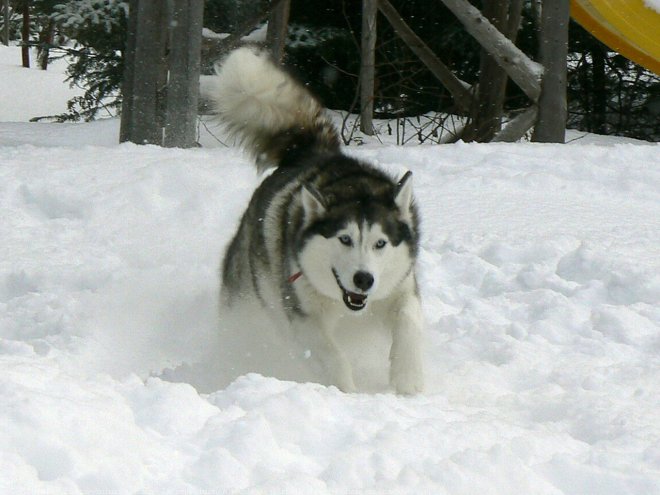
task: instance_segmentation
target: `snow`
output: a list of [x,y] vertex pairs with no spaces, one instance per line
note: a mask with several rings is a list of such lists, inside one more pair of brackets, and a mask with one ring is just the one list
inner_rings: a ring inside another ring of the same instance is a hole
[[[399,147],[373,144],[347,148],[350,153],[394,171],[412,168],[424,227],[419,274],[427,331],[427,392],[413,397],[398,397],[386,389],[346,395],[335,388],[245,373],[242,356],[223,356],[216,305],[219,259],[258,180],[246,156],[202,132],[202,148],[187,151],[116,143],[118,120],[63,125],[30,123],[21,101],[4,99],[0,111],[0,484],[0,494],[404,493],[463,494],[660,494],[660,150],[657,144],[573,133],[568,145],[468,144]],[[32,112],[63,111],[65,96],[57,91],[55,76],[33,70],[49,98],[31,101]],[[23,74],[5,58],[0,64],[2,92]]]
[[[66,101],[78,95],[82,95],[84,91],[78,88],[70,88],[68,83],[64,83],[65,78],[66,62],[63,58],[50,63],[48,70],[44,71],[36,68],[30,69],[24,69],[21,65],[21,56],[16,47],[0,45],[0,121],[27,121],[34,117],[49,116],[66,112]],[[30,60],[33,67],[37,64],[36,50],[30,50]],[[39,98],[39,106],[35,106],[35,97]],[[48,95],[47,99],[40,95]]]
[[656,13],[660,14],[660,0],[644,0],[644,4],[650,9],[655,11]]
[[[266,41],[267,27],[268,26],[267,22],[262,24],[255,29],[250,33],[242,38],[243,42],[262,43]],[[217,33],[207,28],[203,28],[202,36],[207,39],[219,39],[219,40],[227,38],[231,34],[227,33]]]

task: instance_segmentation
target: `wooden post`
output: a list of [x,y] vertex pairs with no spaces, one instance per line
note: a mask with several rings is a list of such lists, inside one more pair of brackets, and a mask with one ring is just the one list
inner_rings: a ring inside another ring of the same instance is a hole
[[539,101],[539,114],[532,141],[563,143],[565,139],[565,130],[567,114],[566,91],[566,78],[567,70],[566,66],[568,45],[569,0],[545,0],[542,5],[540,35],[540,59],[545,69]]
[[277,61],[281,61],[283,57],[288,33],[288,24],[290,9],[290,0],[281,0],[274,6],[269,18],[268,27],[266,39],[266,43],[274,57]]
[[167,102],[165,119],[164,146],[185,148],[195,146],[197,139],[196,124],[199,93],[199,84],[203,12],[204,4],[203,0],[173,0],[173,6],[170,24],[171,36],[169,55],[169,76],[167,90]]
[[377,34],[377,8],[378,0],[363,0],[362,5],[361,59],[360,76],[360,101],[361,109],[360,130],[364,133],[371,136],[374,134],[373,123],[374,94],[375,64],[375,49]]
[[168,31],[166,2],[159,0],[131,0],[129,6],[129,29],[126,64],[124,79],[120,141],[129,141],[140,144],[162,144],[163,135],[162,100],[167,72],[165,63],[166,35]]

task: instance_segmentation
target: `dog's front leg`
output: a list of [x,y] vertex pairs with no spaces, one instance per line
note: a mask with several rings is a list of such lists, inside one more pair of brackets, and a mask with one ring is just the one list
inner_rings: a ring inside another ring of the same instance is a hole
[[321,337],[322,342],[321,361],[328,372],[333,383],[341,390],[346,393],[355,392],[356,388],[352,374],[352,368],[346,356],[337,345],[334,339],[334,328],[330,329],[320,329],[323,334]]
[[423,320],[420,302],[417,294],[405,296],[390,308],[390,320],[392,327],[392,346],[390,352],[390,384],[398,394],[413,394],[422,392],[424,384],[422,345],[422,332]]
[[330,383],[335,385],[341,390],[348,393],[357,391],[352,374],[352,368],[347,358],[335,341],[334,335],[337,320],[333,318],[325,318],[311,318],[297,322],[297,333],[310,348],[312,355],[320,362],[328,376]]

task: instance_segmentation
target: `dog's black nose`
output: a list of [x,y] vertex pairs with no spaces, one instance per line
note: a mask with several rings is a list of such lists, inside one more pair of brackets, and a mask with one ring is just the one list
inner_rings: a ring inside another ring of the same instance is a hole
[[353,280],[356,287],[364,291],[366,291],[370,289],[374,283],[374,279],[373,275],[368,272],[363,271],[359,271],[355,273]]

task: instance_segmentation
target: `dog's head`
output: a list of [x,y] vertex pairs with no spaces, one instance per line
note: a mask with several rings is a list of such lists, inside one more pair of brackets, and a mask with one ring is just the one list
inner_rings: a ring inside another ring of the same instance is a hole
[[412,270],[417,252],[416,214],[412,199],[412,174],[408,171],[401,180],[384,194],[376,196],[361,196],[350,201],[336,201],[329,204],[323,196],[311,186],[304,186],[301,193],[305,227],[298,261],[307,280],[318,292],[333,299],[342,301],[348,309],[358,312],[366,308],[370,301],[387,298]]

